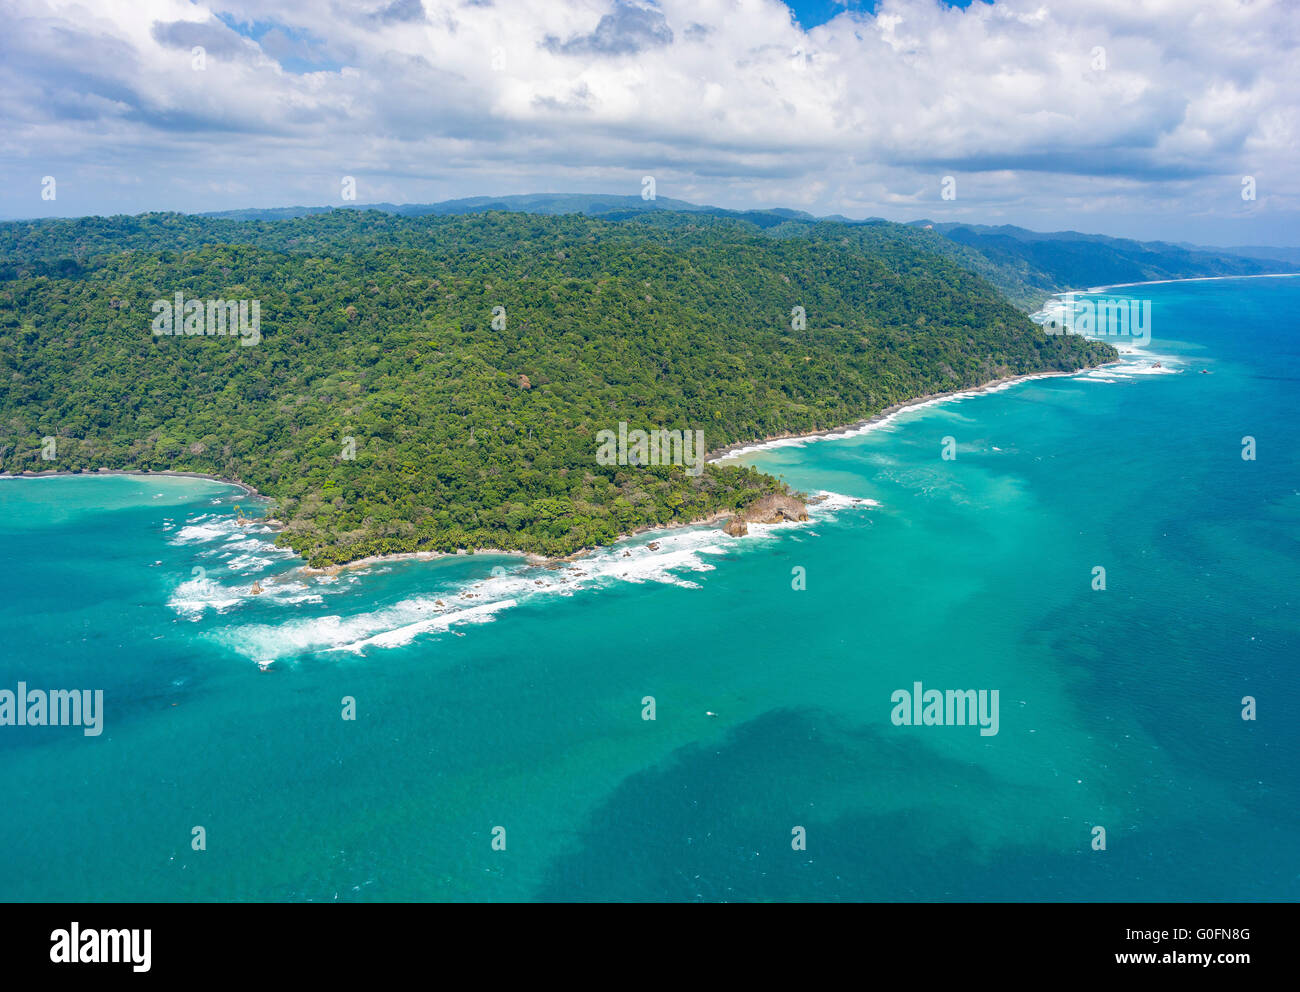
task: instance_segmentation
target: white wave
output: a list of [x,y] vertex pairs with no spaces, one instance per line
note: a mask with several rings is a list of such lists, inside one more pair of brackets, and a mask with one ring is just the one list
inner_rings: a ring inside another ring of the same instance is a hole
[[[184,526],[177,532],[169,543],[175,546],[194,544],[206,544],[221,541],[230,546],[253,548],[255,543],[256,547],[281,551],[270,541],[265,540],[266,535],[274,535],[274,529],[255,521],[239,524],[236,517],[226,514],[203,514],[187,519]],[[175,525],[169,520],[164,522],[164,529]]]
[[[459,624],[489,622],[499,612],[539,598],[572,596],[579,591],[607,588],[624,582],[633,584],[658,583],[692,589],[700,586],[688,576],[713,571],[717,566],[710,560],[754,539],[770,538],[783,529],[806,529],[814,522],[823,522],[844,511],[866,509],[880,505],[873,499],[820,491],[821,501],[808,505],[809,521],[767,525],[750,523],[747,537],[731,538],[716,524],[645,533],[569,562],[546,565],[521,564],[476,581],[466,582],[440,593],[412,597],[391,606],[347,617],[338,615],[293,619],[277,624],[251,623],[215,635],[238,653],[256,661],[327,651],[363,652],[370,648],[390,648],[405,645],[422,635],[446,633]],[[322,601],[320,596],[280,597],[281,586],[271,586],[263,593],[287,604]],[[319,576],[316,584],[336,582],[336,576]],[[301,582],[293,586],[298,593],[309,588]]]
[[297,619],[278,624],[249,624],[223,634],[219,637],[239,653],[253,660],[277,659],[315,652],[342,651],[361,652],[367,647],[390,648],[408,643],[421,633],[443,632],[460,623],[486,622],[495,612],[517,605],[509,599],[466,606],[451,603],[458,597],[448,594],[438,599],[431,596],[406,600],[394,606],[346,618],[339,615]]
[[273,564],[273,559],[249,554],[243,554],[230,559],[226,564],[230,570],[245,574],[262,571]]
[[881,504],[873,499],[862,497],[856,497],[824,491],[819,491],[813,495],[821,498],[819,502],[807,505],[810,517],[828,516],[840,511],[846,510],[877,507]]
[[763,441],[742,447],[710,460],[716,464],[761,451],[786,447],[802,447],[811,443],[860,437],[876,431],[892,427],[897,419],[905,415],[940,405],[958,402],[979,396],[1005,391],[1023,383],[1066,375],[1059,372],[1045,372],[1015,378],[1007,381],[928,398],[911,403],[861,424],[854,425],[839,431]]
[[177,587],[167,605],[183,616],[194,621],[201,619],[207,610],[211,609],[218,613],[222,613],[237,605],[244,598],[242,594],[233,588],[224,586],[212,579],[204,577],[189,580]]
[[276,582],[270,579],[257,579],[263,590],[257,594],[251,592],[254,580],[241,579],[238,584],[222,583],[209,577],[192,579],[177,586],[167,605],[182,616],[193,621],[200,620],[209,609],[220,615],[251,600],[267,601],[283,605],[316,604],[323,602],[323,596],[300,581]]
[[191,523],[181,528],[169,543],[175,546],[190,544],[211,542],[227,536],[229,530],[217,523]]
[[[1109,383],[1128,380],[1138,376],[1182,374],[1186,363],[1176,356],[1154,351],[1149,340],[1144,341],[1121,335],[1087,334],[1086,338],[1113,345],[1121,355],[1118,361],[1099,368],[1078,373],[1075,378],[1096,382]],[[1062,321],[1067,310],[1063,294],[1050,299],[1041,310],[1031,315],[1031,319],[1043,324],[1052,320]],[[1098,292],[1109,287],[1103,287],[1073,294],[1077,297]],[[1145,285],[1146,283],[1116,284],[1115,288],[1126,285]],[[1173,281],[1196,281],[1192,280],[1168,280]]]
[[453,625],[492,622],[495,613],[517,605],[512,599],[484,604],[448,613],[441,616],[415,622],[390,630],[385,631],[352,643],[340,645],[332,649],[360,654],[367,647],[392,648],[407,645],[417,636],[423,633],[442,632],[449,631]]
[[1185,362],[1178,357],[1153,351],[1149,344],[1145,345],[1138,342],[1122,341],[1116,345],[1120,355],[1119,361],[1105,366],[1090,373],[1089,377],[1097,375],[1113,380],[1130,378],[1136,376],[1179,374],[1184,370]]
[[1113,289],[1149,285],[1158,285],[1182,282],[1192,282],[1215,281],[1234,279],[1292,278],[1300,276],[1300,273],[1263,273],[1244,275],[1225,275],[1202,277],[1191,277],[1111,284],[1104,286],[1092,287],[1083,292],[1090,293],[1096,293],[1105,292]]

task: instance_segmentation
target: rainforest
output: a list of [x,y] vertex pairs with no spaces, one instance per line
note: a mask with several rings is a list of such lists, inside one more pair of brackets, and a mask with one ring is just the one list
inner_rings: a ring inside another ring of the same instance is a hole
[[[775,236],[738,220],[668,212],[619,220],[503,212],[413,218],[360,209],[259,222],[170,214],[0,224],[0,472],[193,471],[244,483],[273,501],[281,541],[318,567],[380,554],[491,548],[562,557],[639,529],[683,523],[738,509],[787,486],[751,468],[710,463],[698,475],[677,464],[602,464],[597,455],[602,430],[702,431],[712,452],[743,441],[836,428],[919,396],[971,388],[1007,376],[1076,369],[1115,359],[1114,348],[1076,335],[1047,335],[978,273],[900,237],[863,239],[841,224],[810,225],[796,236]],[[232,348],[224,337],[153,335],[154,304],[176,298],[254,301],[262,316],[257,346]]]

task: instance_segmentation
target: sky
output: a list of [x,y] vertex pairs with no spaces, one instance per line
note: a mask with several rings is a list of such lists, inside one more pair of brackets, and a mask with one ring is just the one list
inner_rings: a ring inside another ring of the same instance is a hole
[[380,202],[421,203],[467,196],[549,192],[641,193],[650,175],[657,195],[734,208],[790,207],[818,214],[1003,224],[1215,245],[1299,245],[1300,0],[793,0],[237,0],[0,0],[0,218]]

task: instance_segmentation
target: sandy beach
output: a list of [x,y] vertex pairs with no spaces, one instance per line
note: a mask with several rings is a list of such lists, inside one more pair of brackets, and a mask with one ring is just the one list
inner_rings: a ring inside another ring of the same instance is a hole
[[763,450],[790,444],[798,444],[821,440],[846,438],[880,427],[900,414],[916,408],[1001,390],[1020,383],[1046,378],[1076,375],[1097,368],[1105,368],[1101,365],[1067,372],[1046,372],[1004,377],[970,389],[928,394],[887,407],[871,417],[850,425],[804,434],[779,434],[757,441],[735,443],[707,456],[707,462],[715,463]]

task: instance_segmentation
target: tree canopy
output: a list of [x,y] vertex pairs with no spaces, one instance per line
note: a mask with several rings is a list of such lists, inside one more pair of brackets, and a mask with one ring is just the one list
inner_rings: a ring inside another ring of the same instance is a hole
[[[0,468],[4,471],[187,470],[245,482],[276,501],[283,541],[318,566],[380,553],[489,547],[558,555],[601,544],[640,527],[687,521],[740,507],[783,486],[750,468],[710,465],[697,477],[678,465],[600,465],[597,432],[618,429],[700,430],[710,451],[745,440],[838,427],[920,395],[973,387],[1002,376],[1078,368],[1116,357],[1107,344],[1045,334],[975,272],[903,241],[830,236],[774,237],[731,219],[662,213],[620,221],[496,212],[447,217],[402,217],[375,212],[341,211],[276,221],[242,221],[171,214],[0,224]],[[179,293],[188,299],[259,300],[260,342],[247,348],[229,336],[155,336],[153,303]],[[45,436],[57,438],[57,461],[40,460]]]

